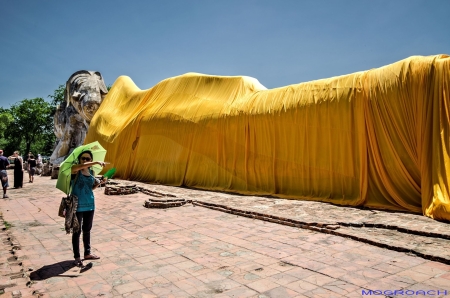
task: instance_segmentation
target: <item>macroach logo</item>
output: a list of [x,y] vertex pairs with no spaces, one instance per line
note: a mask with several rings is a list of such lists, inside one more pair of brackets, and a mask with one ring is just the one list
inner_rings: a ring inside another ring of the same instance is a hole
[[420,296],[418,295],[425,296],[431,296],[448,295],[448,294],[447,290],[362,290],[362,294],[363,296],[367,295],[382,296],[392,296],[390,295],[399,296]]

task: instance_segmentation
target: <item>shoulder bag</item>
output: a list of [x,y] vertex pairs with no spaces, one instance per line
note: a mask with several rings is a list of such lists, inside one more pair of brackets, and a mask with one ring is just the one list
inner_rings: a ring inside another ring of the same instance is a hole
[[[67,196],[62,198],[61,201],[59,208],[58,215],[60,217],[61,217],[65,218],[67,209],[71,206],[73,206],[73,204],[74,198],[78,203],[78,198],[74,195],[71,192],[72,188],[72,184],[69,189],[69,192]],[[73,184],[74,186],[77,181],[79,173],[80,172],[77,172],[75,180]]]

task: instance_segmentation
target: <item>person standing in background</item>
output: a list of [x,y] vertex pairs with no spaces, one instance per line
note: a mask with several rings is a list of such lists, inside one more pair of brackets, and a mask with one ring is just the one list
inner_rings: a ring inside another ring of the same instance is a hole
[[37,160],[35,161],[37,161],[36,174],[40,176],[42,175],[43,166],[42,162],[42,158],[41,154],[38,154]]
[[36,170],[36,166],[37,164],[35,159],[33,155],[32,154],[29,156],[28,163],[29,181],[29,183],[33,183],[34,179],[34,175]]
[[7,187],[9,186],[8,182],[8,178],[6,169],[8,168],[10,164],[7,158],[3,156],[3,150],[0,149],[0,172],[1,182],[3,189],[3,198],[8,198],[7,194]]
[[30,157],[32,154],[31,150],[28,154],[29,155],[24,156],[24,160],[23,160],[26,164],[24,168],[25,170],[29,171],[28,168],[29,170],[29,165],[28,167]]
[[15,151],[12,156],[8,157],[11,159],[14,158],[14,188],[22,188],[23,186],[23,170],[24,172],[23,164],[23,160],[21,156],[19,151]]

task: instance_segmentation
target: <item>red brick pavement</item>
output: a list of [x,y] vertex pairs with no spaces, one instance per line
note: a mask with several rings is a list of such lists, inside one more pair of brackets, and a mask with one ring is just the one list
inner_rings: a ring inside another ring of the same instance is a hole
[[[2,275],[0,284],[5,284],[3,297],[25,296],[60,297],[347,297],[362,297],[363,291],[376,290],[385,291],[404,290],[396,295],[404,298],[406,291],[428,291],[430,297],[450,297],[450,266],[415,256],[374,246],[342,237],[238,216],[188,204],[182,207],[166,209],[147,209],[142,206],[148,196],[140,193],[123,196],[105,196],[102,188],[95,191],[97,207],[92,234],[93,252],[102,258],[94,262],[91,269],[81,273],[79,269],[72,266],[71,237],[64,232],[62,219],[56,215],[62,194],[54,186],[56,182],[48,177],[36,177],[34,184],[26,183],[22,190],[9,190],[10,199],[0,199],[2,218],[13,226],[1,235],[3,248],[0,261]],[[210,200],[215,196],[225,200],[227,194],[222,194],[162,186],[147,186],[154,190],[163,191]],[[21,273],[32,280],[13,285],[15,273]],[[440,230],[443,223],[427,221],[428,225]],[[238,197],[243,201],[248,197],[230,196],[230,203]]]

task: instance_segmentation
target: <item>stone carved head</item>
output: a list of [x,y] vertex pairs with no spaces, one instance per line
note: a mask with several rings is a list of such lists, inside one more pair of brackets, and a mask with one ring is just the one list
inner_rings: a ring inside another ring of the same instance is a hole
[[82,70],[74,73],[68,80],[66,85],[65,99],[68,107],[71,103],[80,116],[89,123],[98,109],[101,103],[108,92],[106,85],[100,72]]
[[[52,164],[57,165],[61,163],[73,149],[83,144],[91,120],[99,108],[108,91],[102,76],[100,72],[81,70],[71,75],[67,82],[64,97],[67,105],[59,105],[54,116],[54,131],[57,139],[54,150],[50,158]],[[52,171],[52,179],[54,173]]]

